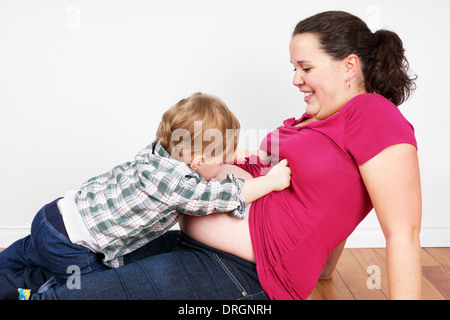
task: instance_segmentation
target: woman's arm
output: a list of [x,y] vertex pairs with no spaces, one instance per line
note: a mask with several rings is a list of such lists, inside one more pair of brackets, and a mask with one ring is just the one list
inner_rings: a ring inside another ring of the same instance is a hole
[[387,148],[376,156],[359,167],[362,177],[370,196],[386,240],[387,268],[388,275],[389,293],[391,299],[421,299],[421,284],[422,272],[420,258],[420,241],[419,236],[421,225],[421,217],[422,211],[420,177],[418,160],[416,148],[409,144],[399,144]]

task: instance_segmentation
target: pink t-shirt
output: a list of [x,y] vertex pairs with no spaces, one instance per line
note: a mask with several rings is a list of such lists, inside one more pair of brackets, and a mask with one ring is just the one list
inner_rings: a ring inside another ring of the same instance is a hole
[[[373,207],[359,172],[358,167],[389,146],[402,143],[408,143],[417,146],[412,125],[406,120],[395,105],[380,95],[376,94],[363,94],[354,98],[343,107],[340,112],[324,120],[310,123],[299,127],[293,127],[310,116],[305,114],[299,119],[292,118],[284,121],[283,125],[268,135],[260,146],[279,159],[287,159],[292,170],[291,186],[280,192],[273,192],[253,202],[250,211],[250,230],[260,283],[271,299],[306,299],[314,288],[329,255],[341,242],[347,238]],[[260,175],[264,164],[247,162],[239,166],[256,176]]]

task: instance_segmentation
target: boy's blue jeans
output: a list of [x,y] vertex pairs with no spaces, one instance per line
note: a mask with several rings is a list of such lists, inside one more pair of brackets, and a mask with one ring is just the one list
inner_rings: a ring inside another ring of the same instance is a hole
[[0,253],[0,298],[4,295],[6,290],[10,290],[12,285],[20,284],[20,280],[16,281],[13,279],[21,276],[22,272],[27,272],[37,279],[28,282],[44,280],[51,274],[56,278],[58,284],[65,284],[68,278],[72,276],[74,272],[73,270],[79,271],[81,275],[95,271],[105,270],[109,269],[101,262],[99,255],[82,246],[72,243],[67,236],[57,204],[58,199],[42,207],[36,215],[32,223],[30,235],[17,241]]

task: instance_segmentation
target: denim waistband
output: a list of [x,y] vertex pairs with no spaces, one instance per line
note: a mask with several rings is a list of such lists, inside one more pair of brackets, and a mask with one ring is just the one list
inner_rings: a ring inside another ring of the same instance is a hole
[[180,243],[183,247],[190,248],[203,251],[208,251],[212,253],[216,253],[219,256],[239,264],[247,268],[255,269],[256,264],[252,262],[239,257],[234,255],[220,250],[209,246],[194,239],[189,236],[180,230],[179,235],[179,239]]
[[61,213],[58,207],[57,202],[62,198],[58,198],[45,206],[45,212],[47,219],[52,226],[59,232],[68,238],[68,236],[63,220]]

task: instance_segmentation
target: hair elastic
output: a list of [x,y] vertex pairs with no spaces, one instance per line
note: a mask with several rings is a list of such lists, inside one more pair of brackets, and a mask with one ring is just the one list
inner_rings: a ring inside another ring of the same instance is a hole
[[375,33],[372,33],[373,38],[375,46],[377,46],[378,45],[377,41],[377,37]]

